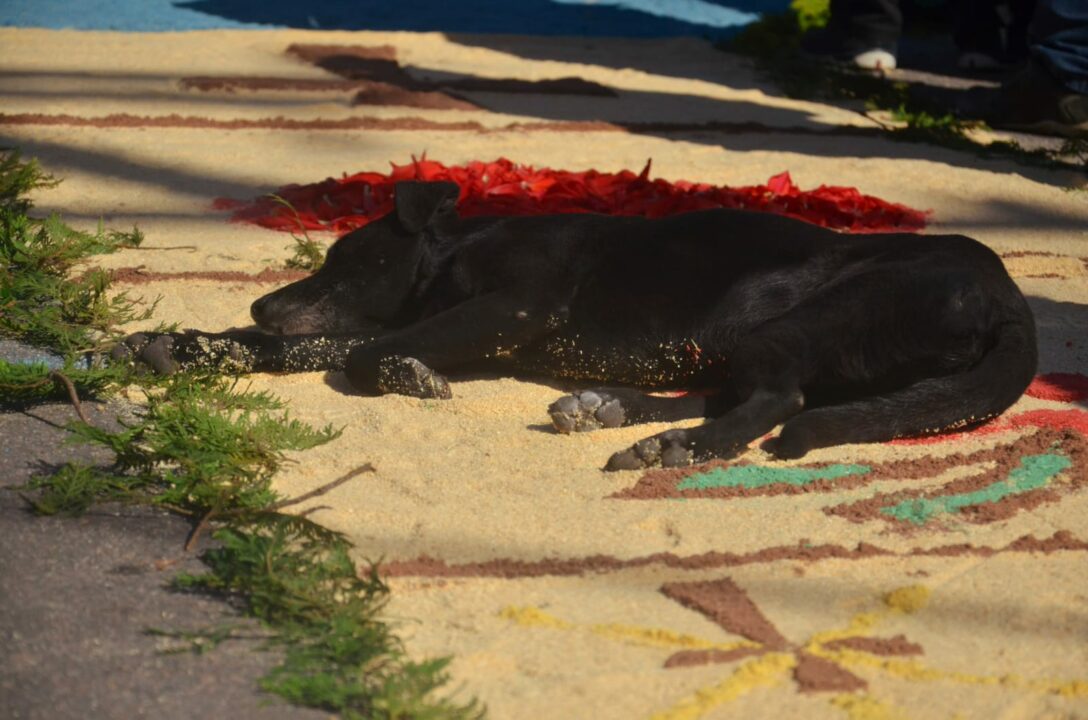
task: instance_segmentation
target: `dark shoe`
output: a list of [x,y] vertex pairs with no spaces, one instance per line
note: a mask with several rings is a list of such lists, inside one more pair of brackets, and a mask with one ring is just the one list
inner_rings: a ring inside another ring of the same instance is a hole
[[850,37],[830,27],[809,30],[801,37],[801,48],[803,52],[819,58],[868,70],[888,71],[896,68],[896,58],[894,50]]
[[950,112],[963,119],[982,120],[992,127],[1066,137],[1088,137],[1088,95],[1077,93],[1065,87],[1041,66],[1033,62],[998,87],[974,87],[966,91],[915,85],[911,91],[912,100],[924,106],[935,114]]

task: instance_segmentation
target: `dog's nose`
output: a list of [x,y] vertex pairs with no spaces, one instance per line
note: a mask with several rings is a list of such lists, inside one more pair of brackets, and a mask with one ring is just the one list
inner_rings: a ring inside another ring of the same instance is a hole
[[250,310],[251,316],[257,325],[264,329],[268,329],[270,322],[268,310],[268,297],[264,296],[253,302]]

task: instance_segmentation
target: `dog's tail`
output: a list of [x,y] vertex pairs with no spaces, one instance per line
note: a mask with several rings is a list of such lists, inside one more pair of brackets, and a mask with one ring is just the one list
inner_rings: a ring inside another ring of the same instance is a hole
[[1038,358],[1035,324],[1026,302],[1017,291],[1015,304],[995,328],[995,340],[984,356],[972,367],[960,373],[924,379],[892,392],[839,405],[816,408],[802,413],[786,423],[779,437],[773,444],[775,453],[782,457],[797,457],[814,448],[846,443],[878,442],[968,429],[998,416],[1018,400],[1035,375]]

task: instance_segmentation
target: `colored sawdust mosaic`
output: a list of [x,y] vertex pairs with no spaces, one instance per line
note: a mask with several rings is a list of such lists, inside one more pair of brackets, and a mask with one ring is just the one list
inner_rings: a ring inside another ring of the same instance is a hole
[[932,490],[907,490],[890,493],[880,493],[865,499],[824,509],[828,514],[843,517],[855,522],[877,519],[904,527],[915,527],[951,517],[971,522],[983,523],[1006,519],[1019,512],[1030,510],[1045,502],[1055,502],[1065,494],[1082,488],[1088,481],[1088,441],[1078,433],[1043,430],[1008,445],[968,454],[958,453],[950,457],[956,466],[978,466],[981,472],[952,481]]
[[663,629],[616,624],[581,626],[551,615],[536,607],[508,607],[500,611],[500,616],[522,627],[571,632],[585,632],[635,646],[673,649],[662,666],[679,671],[693,666],[739,664],[722,680],[677,700],[673,706],[651,715],[656,720],[694,720],[761,687],[785,686],[791,680],[799,693],[827,695],[829,704],[850,714],[863,706],[883,718],[899,710],[889,702],[872,694],[868,677],[877,674],[909,682],[941,682],[961,685],[1000,686],[1017,691],[1075,697],[1088,697],[1088,680],[1026,678],[1019,675],[983,675],[941,670],[923,663],[924,648],[901,634],[887,638],[872,634],[890,616],[912,616],[925,611],[932,591],[924,585],[903,586],[886,593],[876,609],[854,615],[845,625],[818,632],[798,643],[787,638],[733,579],[726,577],[717,580],[665,583],[659,590],[664,596],[701,615],[740,640],[725,642],[704,639]]
[[954,453],[938,458],[930,457],[869,464],[835,464],[804,467],[783,467],[716,462],[690,469],[659,470],[644,475],[635,486],[611,496],[622,499],[704,498],[728,499],[764,495],[811,492],[829,492],[858,487],[880,480],[910,480],[935,478],[952,467],[977,467],[978,472],[928,491],[912,490],[881,494],[860,501],[827,508],[825,512],[859,522],[876,518],[913,527],[953,515],[972,522],[993,522],[1033,508],[1044,502],[1052,502],[1088,483],[1088,442],[1080,432],[1045,428],[1007,444],[970,453]]

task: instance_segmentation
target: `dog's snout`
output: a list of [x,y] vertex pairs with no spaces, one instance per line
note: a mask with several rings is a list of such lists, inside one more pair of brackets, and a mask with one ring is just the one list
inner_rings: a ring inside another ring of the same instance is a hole
[[279,333],[279,325],[272,316],[270,309],[269,296],[266,295],[253,302],[250,309],[250,313],[252,318],[258,327],[268,332]]
[[264,296],[253,302],[250,309],[251,316],[258,325],[262,324],[262,320],[266,319],[267,305],[267,296]]

